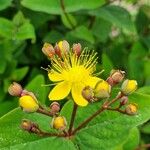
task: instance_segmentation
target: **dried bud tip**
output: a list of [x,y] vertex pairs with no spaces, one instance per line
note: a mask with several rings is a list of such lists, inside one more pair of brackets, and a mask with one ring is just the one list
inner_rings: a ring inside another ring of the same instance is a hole
[[30,120],[25,119],[23,120],[22,120],[21,124],[21,128],[26,131],[31,132],[32,132],[36,129],[34,128],[38,129],[38,125],[30,121]]
[[110,77],[108,77],[107,82],[111,85],[113,86],[114,85],[119,83],[124,79],[125,73],[124,71],[118,70],[112,70],[110,74]]
[[67,123],[65,117],[61,116],[57,117],[54,117],[51,124],[52,127],[58,130],[61,130],[62,131],[66,129]]
[[50,105],[50,109],[52,110],[50,110],[53,115],[54,115],[60,111],[60,104],[58,102],[54,102]]
[[130,115],[134,115],[137,114],[137,106],[138,108],[137,104],[134,103],[132,104],[127,105],[126,110],[125,108],[126,113]]
[[47,57],[52,58],[55,54],[55,53],[54,49],[52,45],[48,43],[44,43],[42,50],[42,51]]
[[9,94],[13,96],[20,96],[23,90],[21,85],[15,82],[14,82],[9,86],[8,90]]
[[93,102],[94,100],[94,95],[93,88],[89,87],[91,86],[86,86],[82,91],[82,96],[89,102]]
[[122,96],[120,100],[120,104],[123,105],[127,104],[128,100],[128,97],[126,96]]
[[79,57],[81,53],[81,50],[82,48],[80,43],[76,44],[73,44],[73,48],[72,48],[74,53]]

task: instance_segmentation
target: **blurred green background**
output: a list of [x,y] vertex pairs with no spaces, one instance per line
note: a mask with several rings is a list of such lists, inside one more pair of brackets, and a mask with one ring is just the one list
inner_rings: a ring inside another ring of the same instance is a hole
[[[137,80],[140,88],[141,87],[145,86],[144,90],[150,93],[149,87],[150,85],[150,0],[0,0],[0,116],[1,116],[16,107],[18,102],[16,98],[10,97],[7,92],[8,87],[12,81],[17,81],[34,92],[41,101],[48,101],[47,94],[51,87],[41,87],[41,84],[47,84],[49,83],[46,72],[39,67],[47,67],[50,63],[41,51],[44,42],[50,42],[52,45],[61,40],[66,40],[71,44],[80,42],[83,47],[89,47],[89,51],[93,49],[98,52],[99,62],[98,69],[104,69],[103,77],[105,78],[108,76],[111,69],[121,69],[126,71],[128,78]],[[149,140],[150,126],[141,131],[144,133],[144,140]]]

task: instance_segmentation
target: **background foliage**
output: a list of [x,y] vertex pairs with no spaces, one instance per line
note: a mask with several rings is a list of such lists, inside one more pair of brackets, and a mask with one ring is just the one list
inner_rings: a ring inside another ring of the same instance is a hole
[[[42,54],[41,49],[44,42],[49,42],[53,44],[58,41],[65,39],[71,44],[79,42],[81,43],[83,47],[88,47],[97,51],[99,59],[98,69],[104,69],[105,71],[102,76],[105,78],[109,75],[110,70],[114,68],[125,70],[128,78],[135,79],[137,80],[140,87],[144,87],[138,90],[143,93],[150,94],[150,68],[149,70],[150,62],[150,0],[123,0],[121,1],[113,0],[44,0],[0,0],[0,116],[2,116],[14,108],[18,107],[18,102],[16,98],[10,97],[7,93],[8,86],[13,81],[19,82],[27,88],[33,91],[41,101],[43,103],[49,104],[47,94],[51,87],[41,87],[41,84],[49,83],[45,71],[39,68],[42,66],[46,68],[49,64],[49,61]],[[150,123],[148,122],[140,127],[140,135],[139,133],[139,129],[135,128],[133,129],[129,138],[134,139],[132,143],[130,141],[127,145],[131,145],[130,149],[134,149],[139,143],[146,143],[150,142]],[[129,147],[124,146],[123,149],[129,149]]]

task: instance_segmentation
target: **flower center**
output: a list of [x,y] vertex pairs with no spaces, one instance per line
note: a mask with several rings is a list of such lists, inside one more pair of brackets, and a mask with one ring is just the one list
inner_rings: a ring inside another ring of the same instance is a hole
[[82,65],[78,66],[75,66],[69,69],[70,70],[65,70],[63,73],[64,78],[65,80],[73,83],[74,82],[81,82],[86,80],[86,78],[88,78],[90,74],[90,72]]

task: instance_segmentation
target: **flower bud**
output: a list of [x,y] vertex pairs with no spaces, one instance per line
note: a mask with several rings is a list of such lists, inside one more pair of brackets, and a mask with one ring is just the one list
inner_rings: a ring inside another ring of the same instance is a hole
[[63,55],[68,53],[70,48],[69,43],[67,41],[63,40],[64,41],[60,41],[57,45],[56,43],[54,50],[55,48],[55,53],[60,57]]
[[82,48],[80,43],[76,44],[73,44],[73,48],[72,48],[74,53],[79,57],[81,53],[81,50]]
[[106,98],[110,97],[111,87],[106,81],[102,80],[100,80],[96,85],[94,91],[94,96],[97,98]]
[[24,130],[30,132],[38,132],[39,127],[38,126],[37,124],[30,121],[31,120],[24,119],[23,121],[22,119],[21,128]]
[[20,96],[23,90],[21,85],[15,82],[14,82],[9,86],[8,90],[9,94],[13,96]]
[[123,79],[125,75],[125,72],[120,70],[114,70],[110,73],[112,74],[110,75],[114,82],[116,83],[120,83]]
[[47,57],[52,58],[55,54],[55,53],[54,49],[52,45],[48,43],[44,43],[44,45],[42,49],[42,51]]
[[128,100],[128,97],[126,96],[122,96],[120,99],[120,104],[123,105],[127,104]]
[[137,104],[134,103],[132,104],[127,105],[126,109],[125,110],[126,113],[130,115],[133,115],[137,113]]
[[134,92],[137,88],[137,81],[135,80],[128,80],[128,79],[124,81],[121,87],[121,90],[124,95],[128,95]]
[[54,102],[50,105],[51,113],[54,115],[59,112],[60,108],[60,104],[58,102]]
[[66,128],[67,124],[65,117],[61,116],[57,116],[59,117],[54,117],[52,121],[52,127],[58,130],[64,130]]
[[82,96],[89,102],[93,102],[94,98],[94,94],[93,90],[90,86],[86,86],[82,91]]
[[31,113],[32,112],[36,112],[39,108],[38,102],[30,95],[25,95],[19,98],[19,103],[20,107],[24,110],[23,111]]

